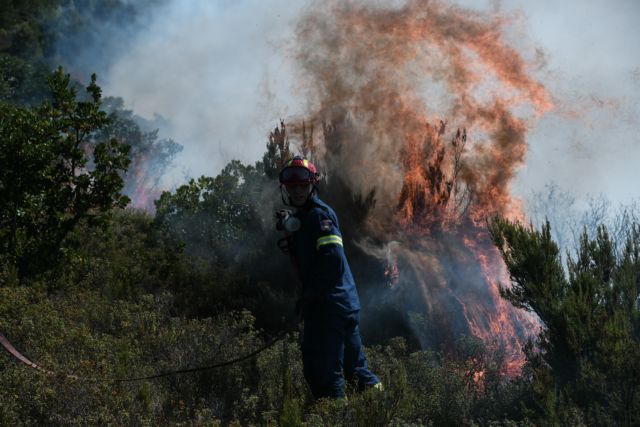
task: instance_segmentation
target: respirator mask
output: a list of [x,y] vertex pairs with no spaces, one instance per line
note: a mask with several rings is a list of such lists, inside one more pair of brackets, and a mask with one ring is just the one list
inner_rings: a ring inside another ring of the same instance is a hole
[[280,210],[275,213],[276,221],[276,229],[279,231],[285,231],[291,233],[298,231],[301,227],[301,223],[299,219],[292,215],[292,212],[288,210]]

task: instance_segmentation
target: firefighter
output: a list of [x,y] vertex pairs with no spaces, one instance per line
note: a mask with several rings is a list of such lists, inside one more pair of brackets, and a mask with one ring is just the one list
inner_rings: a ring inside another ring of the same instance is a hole
[[289,248],[302,283],[302,294],[296,305],[296,312],[302,315],[304,322],[302,350],[304,376],[315,398],[327,397],[344,398],[345,377],[356,382],[360,390],[372,387],[381,391],[382,385],[378,377],[370,371],[363,351],[359,328],[359,312],[361,307],[355,283],[344,252],[342,238],[337,217],[332,208],[318,198],[316,186],[319,176],[314,165],[306,159],[296,155],[281,171],[279,179],[284,200],[296,210],[287,221],[295,225],[283,228],[292,230]]

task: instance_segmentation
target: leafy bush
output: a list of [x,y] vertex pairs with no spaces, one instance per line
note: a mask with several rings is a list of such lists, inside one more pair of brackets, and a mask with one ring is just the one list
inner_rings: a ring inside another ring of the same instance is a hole
[[[107,115],[100,110],[101,89],[96,85],[95,74],[86,90],[90,96],[90,101],[77,101],[75,89],[70,86],[70,78],[60,69],[51,75],[49,82],[52,100],[43,102],[39,107],[26,108],[0,104],[0,170],[0,264],[10,269],[16,269],[19,275],[25,276],[46,270],[56,264],[62,241],[81,219],[96,220],[114,207],[124,207],[129,200],[120,194],[123,184],[120,174],[125,171],[129,162],[127,157],[128,147],[113,139],[93,146],[88,144],[91,135],[108,123]],[[89,153],[94,157],[90,163]]]
[[540,317],[543,327],[535,347],[531,344],[526,352],[530,371],[534,400],[529,407],[533,418],[548,424],[636,425],[640,423],[640,380],[640,238],[638,226],[631,227],[622,254],[616,255],[615,246],[604,227],[599,227],[593,239],[583,232],[578,251],[569,257],[567,274],[563,271],[558,247],[552,238],[548,222],[539,232],[516,223],[498,219],[493,222],[491,229],[495,242],[502,253],[510,273],[513,286],[503,290],[503,296],[516,306],[533,311]]
[[254,371],[250,361],[222,369],[143,382],[112,382],[108,379],[145,375],[178,367],[204,365],[226,360],[251,350],[261,343],[248,312],[221,314],[213,318],[198,320],[172,316],[171,295],[166,293],[158,296],[144,295],[138,303],[109,300],[92,291],[75,292],[63,298],[52,298],[34,288],[1,288],[0,327],[17,348],[46,368],[60,374],[67,373],[80,377],[76,379],[60,375],[50,376],[24,367],[5,357],[0,360],[3,384],[1,400],[12,404],[0,406],[0,421],[3,425],[28,424],[66,424],[81,423],[98,424],[119,423],[130,424],[183,421],[199,417],[212,421],[219,417],[247,420],[255,417],[253,405],[257,401]]

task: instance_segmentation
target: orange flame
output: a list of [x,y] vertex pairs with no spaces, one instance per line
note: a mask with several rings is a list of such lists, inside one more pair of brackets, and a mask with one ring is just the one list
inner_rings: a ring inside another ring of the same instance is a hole
[[[421,309],[435,323],[449,327],[452,342],[460,332],[476,335],[488,343],[497,342],[506,352],[508,374],[515,375],[523,361],[520,344],[535,331],[536,321],[503,300],[499,294],[499,285],[510,283],[505,267],[485,228],[486,219],[496,215],[522,219],[520,204],[510,195],[509,186],[524,161],[527,148],[526,135],[535,120],[554,106],[544,86],[529,75],[526,61],[515,48],[505,43],[502,33],[508,20],[502,16],[473,12],[438,1],[409,0],[401,7],[364,6],[361,1],[333,1],[315,3],[298,27],[297,58],[304,73],[303,83],[308,90],[310,124],[324,124],[324,140],[314,143],[316,154],[326,167],[328,178],[344,182],[356,196],[376,192],[377,204],[367,217],[363,235],[396,243],[391,257],[373,244],[363,243],[359,246],[387,262],[386,276],[406,292],[405,303],[415,308],[415,299],[422,301]],[[465,130],[447,133],[450,126]]]

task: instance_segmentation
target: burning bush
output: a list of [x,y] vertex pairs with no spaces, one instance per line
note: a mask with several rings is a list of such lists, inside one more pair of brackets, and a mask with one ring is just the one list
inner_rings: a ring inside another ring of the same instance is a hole
[[[496,349],[502,348],[507,356],[505,371],[513,376],[524,362],[521,346],[536,327],[535,319],[500,299],[499,284],[509,282],[504,265],[487,232],[486,219],[498,214],[512,218],[522,218],[518,201],[513,199],[508,187],[525,158],[527,130],[535,119],[553,107],[545,87],[529,75],[525,56],[506,43],[501,33],[506,21],[499,15],[486,15],[435,1],[409,1],[398,6],[332,1],[314,5],[299,23],[296,53],[310,101],[305,122],[290,125],[294,129],[321,127],[324,132],[310,143],[303,142],[325,173],[325,196],[341,215],[346,237],[356,243],[347,248],[367,306],[377,309],[376,317],[388,317],[393,312],[404,331],[413,323],[413,335],[424,348],[451,350],[460,335],[475,335]],[[425,319],[420,327],[410,319]],[[364,309],[365,322],[372,319]]]

